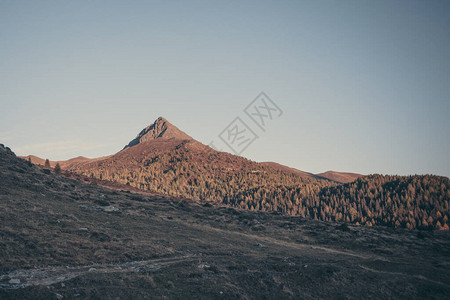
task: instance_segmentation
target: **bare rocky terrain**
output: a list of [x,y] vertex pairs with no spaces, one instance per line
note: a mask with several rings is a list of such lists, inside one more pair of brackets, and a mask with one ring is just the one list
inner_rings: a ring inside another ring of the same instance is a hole
[[156,194],[121,191],[55,174],[18,158],[8,148],[0,147],[0,299],[166,299],[206,298],[223,299],[287,299],[291,298],[366,299],[448,299],[450,295],[450,231],[422,231],[381,227],[366,227],[324,222],[266,212],[253,212],[170,198]]

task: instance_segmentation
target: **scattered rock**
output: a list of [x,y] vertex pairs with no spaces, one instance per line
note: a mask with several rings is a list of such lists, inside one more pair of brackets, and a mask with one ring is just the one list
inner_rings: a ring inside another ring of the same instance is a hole
[[14,278],[13,278],[9,280],[9,284],[20,284],[21,283],[20,279]]
[[106,206],[94,206],[86,204],[80,204],[79,207],[83,209],[94,211],[112,212],[116,212],[120,211],[120,209],[110,205]]
[[60,294],[56,293],[54,296],[54,298],[60,300],[58,299],[63,299],[63,296]]
[[119,211],[119,209],[113,206],[105,206],[101,208],[104,212],[115,212]]
[[210,266],[204,263],[202,263],[198,265],[198,268],[201,269],[209,269],[210,267]]

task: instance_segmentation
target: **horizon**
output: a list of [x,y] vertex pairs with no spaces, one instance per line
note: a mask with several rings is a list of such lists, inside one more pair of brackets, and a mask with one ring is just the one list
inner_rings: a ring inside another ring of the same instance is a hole
[[[386,174],[399,175],[432,174],[450,177],[449,147],[450,77],[449,2],[384,1],[361,4],[355,0],[343,3],[283,2],[209,3],[205,1],[193,1],[189,3],[131,2],[62,3],[50,1],[44,3],[22,2],[0,2],[0,35],[4,42],[0,48],[0,92],[1,96],[0,141],[19,155],[34,155],[52,160],[65,160],[79,156],[94,158],[113,154],[119,151],[156,118],[162,116],[182,131],[206,145],[214,140],[226,152],[234,153],[220,142],[219,135],[237,116],[246,122],[258,137],[240,156],[259,162],[270,161],[315,174],[331,170],[364,174]],[[263,90],[284,113],[261,131],[243,111]]]
[[[399,176],[409,176],[420,175],[418,176],[427,175],[433,175],[447,177],[449,176],[434,174],[406,174],[402,175],[398,174],[382,174],[376,173],[362,174],[349,171],[335,170],[326,170],[321,172],[313,173],[306,170],[301,170],[297,168],[288,165],[284,165],[280,163],[273,161],[254,161],[260,163],[267,163],[267,162],[280,164],[280,165],[295,169],[315,175],[320,175],[329,172],[335,172],[343,174],[356,174],[366,176],[375,175],[380,174],[378,175]],[[23,154],[25,155],[15,154],[22,157],[30,156],[34,156],[41,159],[46,160],[47,158],[51,162],[58,162],[65,161],[76,158],[82,158],[95,159],[104,157],[108,157],[124,150],[128,147],[127,145],[116,152],[108,154],[98,157],[87,157],[82,155],[71,157],[64,159],[56,160],[50,159],[46,157],[41,156],[32,154]],[[183,133],[188,134],[179,128],[174,124],[168,120],[163,116],[159,116],[155,121],[144,127],[142,130],[154,124],[158,119],[162,119],[169,122],[173,126],[181,130]],[[213,148],[207,144],[203,143],[203,144],[208,146],[217,151],[229,153],[240,156],[231,152],[233,151],[221,151]],[[251,160],[251,159],[241,155],[241,157]],[[134,137],[137,138],[139,134]],[[14,149],[10,149],[13,151],[14,153]],[[197,141],[194,137],[193,139]]]

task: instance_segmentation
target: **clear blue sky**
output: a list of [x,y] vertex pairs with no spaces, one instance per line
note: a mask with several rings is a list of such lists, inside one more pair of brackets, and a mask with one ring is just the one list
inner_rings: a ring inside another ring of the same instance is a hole
[[208,144],[237,116],[244,118],[243,109],[261,91],[265,91],[285,113],[269,125],[265,133],[255,130],[260,137],[242,155],[255,161],[274,161],[315,173],[330,170],[392,174],[434,174],[450,176],[450,53],[450,1],[130,1],[0,1],[0,140],[18,154],[33,154],[56,160],[82,155],[94,157],[116,153],[145,126],[162,116],[201,142]]

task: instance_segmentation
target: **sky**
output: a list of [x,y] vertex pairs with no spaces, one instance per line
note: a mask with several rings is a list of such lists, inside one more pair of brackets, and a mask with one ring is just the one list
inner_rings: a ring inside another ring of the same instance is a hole
[[[161,116],[204,144],[214,143],[217,148],[231,152],[217,136],[238,116],[259,137],[240,154],[254,161],[273,161],[306,171],[316,173],[332,170],[371,174],[433,174],[450,176],[450,1],[93,1],[18,1],[0,0],[0,142],[11,148],[18,155],[32,154],[53,160],[62,160],[77,156],[97,157],[117,153],[145,127]],[[283,113],[268,121],[264,132],[243,111],[263,90]]]

